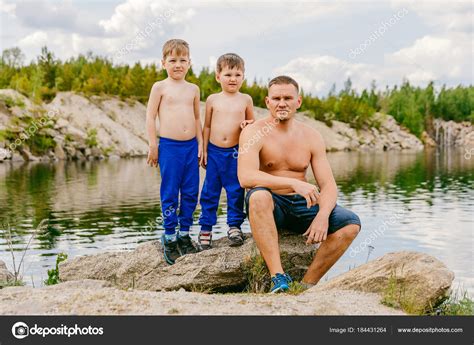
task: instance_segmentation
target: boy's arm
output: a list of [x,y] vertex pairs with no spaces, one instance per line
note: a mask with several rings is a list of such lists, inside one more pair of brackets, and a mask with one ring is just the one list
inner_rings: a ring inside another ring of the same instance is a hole
[[205,119],[203,131],[203,166],[204,168],[207,164],[207,153],[208,145],[210,138],[210,130],[212,118],[212,95],[206,100]]
[[254,116],[253,100],[252,100],[251,96],[247,95],[246,96],[246,102],[245,115],[245,119],[240,125],[242,129],[246,127],[248,124],[252,124],[255,121]]
[[203,147],[202,149],[203,141],[202,126],[200,116],[200,91],[198,86],[195,86],[194,108],[195,121],[196,129],[196,135],[199,147],[198,152],[199,165],[200,164],[202,164],[202,153]]
[[150,93],[149,99],[147,104],[146,117],[146,128],[148,139],[149,147],[149,151],[147,161],[151,166],[157,166],[158,162],[157,134],[156,129],[156,118],[157,116],[162,94],[161,93],[159,81],[152,86]]
[[252,121],[252,123],[255,119],[254,116],[254,112],[253,101],[251,97],[252,96],[248,96],[247,102],[246,113],[245,119],[248,121]]

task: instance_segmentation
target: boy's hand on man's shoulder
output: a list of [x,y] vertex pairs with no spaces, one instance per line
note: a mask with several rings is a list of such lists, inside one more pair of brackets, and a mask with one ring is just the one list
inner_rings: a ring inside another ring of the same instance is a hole
[[244,129],[246,126],[255,122],[255,120],[246,120],[242,121],[240,125],[241,129]]

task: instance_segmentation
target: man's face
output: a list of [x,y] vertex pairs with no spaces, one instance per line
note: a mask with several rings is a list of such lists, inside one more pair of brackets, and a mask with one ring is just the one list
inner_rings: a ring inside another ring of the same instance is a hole
[[268,95],[265,99],[266,105],[270,112],[272,117],[276,118],[281,121],[285,121],[293,117],[297,110],[301,105],[301,96],[299,96],[297,90],[295,86],[291,84],[275,84],[270,87],[268,91]]
[[223,90],[230,93],[235,93],[239,90],[243,82],[244,75],[243,71],[239,68],[235,68],[231,69],[227,66],[224,66],[220,73],[217,73],[216,79],[221,85]]
[[177,55],[174,51],[166,57],[162,62],[163,67],[166,69],[168,76],[175,80],[179,80],[184,79],[190,67],[190,58],[186,55]]

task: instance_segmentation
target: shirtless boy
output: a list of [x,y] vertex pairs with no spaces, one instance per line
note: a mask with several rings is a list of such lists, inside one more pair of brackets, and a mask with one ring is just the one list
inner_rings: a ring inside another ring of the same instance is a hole
[[[193,220],[193,213],[197,204],[199,188],[199,167],[202,157],[202,131],[199,106],[200,98],[199,87],[184,80],[190,66],[189,47],[186,41],[178,39],[173,39],[166,42],[163,47],[162,65],[166,69],[168,76],[165,80],[155,83],[152,87],[147,107],[146,122],[149,145],[149,151],[147,163],[153,166],[159,165],[161,176],[160,194],[165,233],[162,237],[162,244],[165,261],[172,265],[179,256],[197,251],[189,236],[189,230]],[[156,115],[159,119],[159,146],[157,142],[156,124]],[[179,235],[175,232],[179,222]],[[179,216],[176,214],[179,206]]]
[[210,249],[212,245],[212,228],[216,223],[217,219],[216,215],[222,188],[226,190],[227,200],[227,220],[228,230],[227,234],[230,241],[230,246],[238,246],[243,244],[244,240],[241,226],[245,218],[244,207],[244,189],[240,186],[237,174],[237,157],[239,138],[242,128],[254,121],[252,98],[248,95],[238,92],[244,80],[244,60],[236,54],[225,54],[218,58],[216,69],[216,78],[222,88],[222,92],[208,96],[206,103],[206,114],[203,135],[203,165],[206,169],[206,178],[201,192],[200,203],[202,211],[199,221],[201,228],[198,242],[202,250]]

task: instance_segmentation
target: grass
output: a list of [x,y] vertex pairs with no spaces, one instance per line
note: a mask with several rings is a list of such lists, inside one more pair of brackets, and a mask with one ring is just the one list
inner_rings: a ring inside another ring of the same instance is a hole
[[12,231],[10,226],[8,223],[5,232],[6,237],[7,245],[12,257],[12,261],[13,269],[14,280],[7,286],[19,286],[24,285],[23,278],[22,280],[21,270],[24,266],[24,262],[25,256],[31,244],[33,239],[39,234],[43,233],[47,229],[47,225],[48,219],[43,219],[36,228],[31,235],[26,245],[22,250],[22,255],[18,265],[16,263],[16,258],[14,252],[12,237]]
[[[243,292],[252,293],[266,293],[270,291],[271,283],[270,275],[268,269],[262,256],[258,254],[256,248],[254,248],[250,257],[245,260],[244,267],[244,271],[247,283]],[[307,289],[298,281],[303,277],[298,276],[298,272],[291,275],[294,280],[290,285],[289,294],[298,295]],[[289,271],[290,266],[288,256],[282,255],[282,262],[285,272]]]
[[458,288],[455,292],[451,292],[448,298],[437,307],[433,308],[426,313],[429,315],[462,316],[470,316],[474,315],[474,301],[469,295],[467,291]]
[[93,128],[94,129],[90,129],[87,131],[86,144],[87,146],[91,148],[96,147],[98,146],[97,135],[97,129]]
[[59,283],[60,282],[59,277],[59,264],[67,259],[67,254],[63,253],[59,253],[56,259],[56,263],[55,268],[51,269],[47,271],[48,275],[48,279],[44,281],[45,286],[46,285],[54,285]]
[[427,309],[417,303],[416,295],[408,291],[404,283],[397,278],[395,274],[392,274],[389,279],[387,286],[382,295],[381,303],[389,307],[400,309],[411,315],[474,315],[474,300],[468,295],[467,291],[458,290],[455,292],[451,292],[449,296],[443,299],[436,305],[432,306]]

